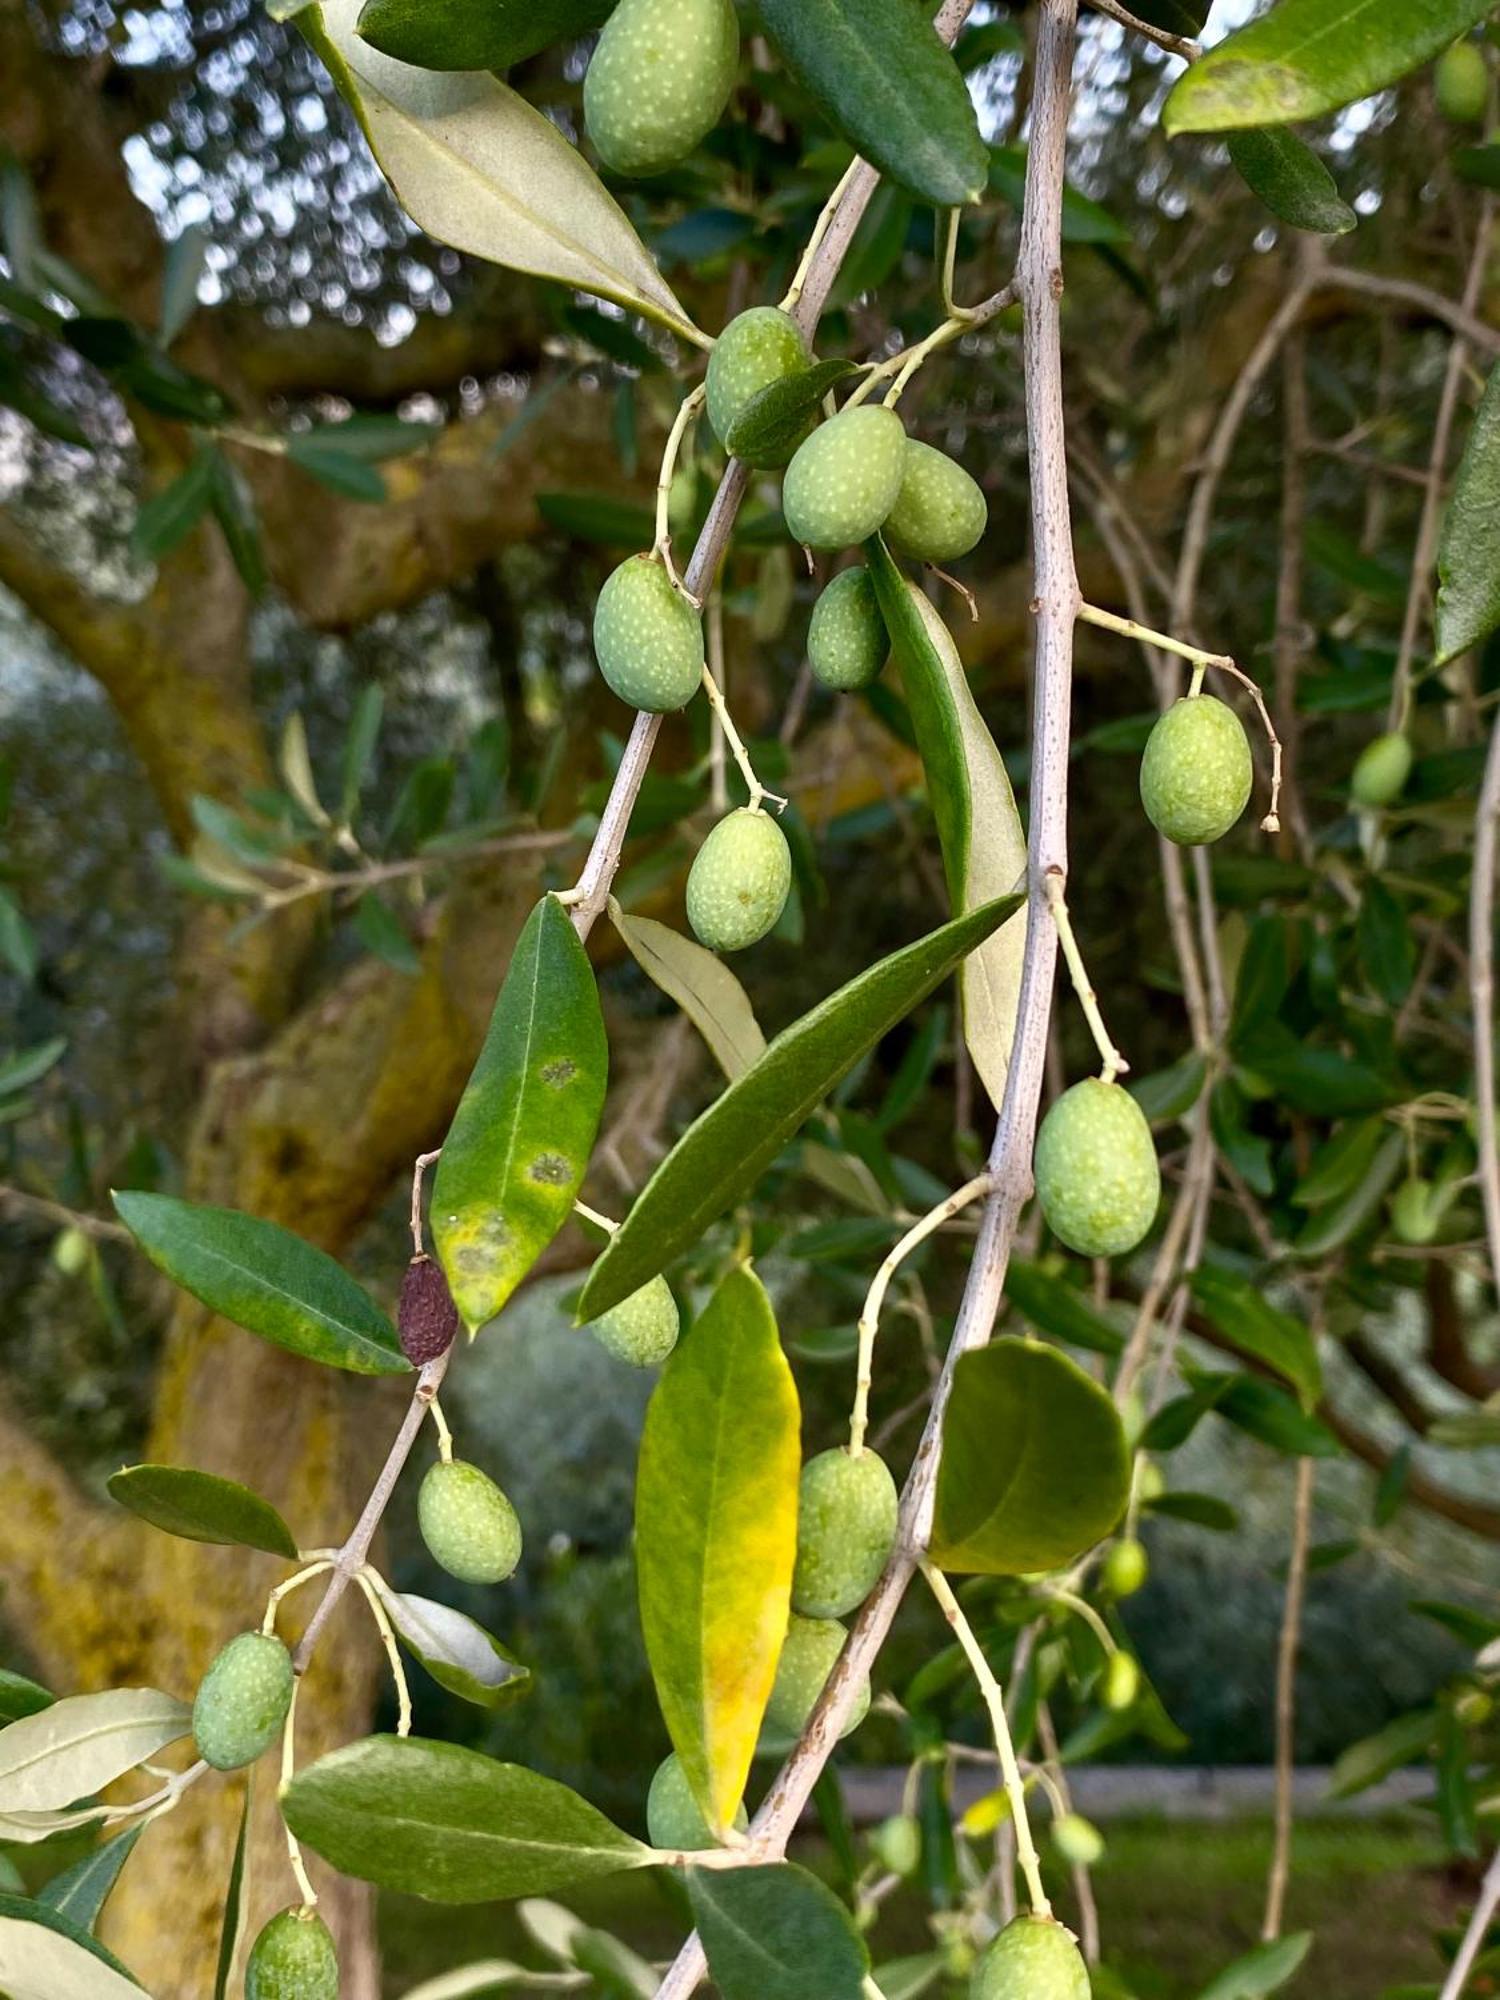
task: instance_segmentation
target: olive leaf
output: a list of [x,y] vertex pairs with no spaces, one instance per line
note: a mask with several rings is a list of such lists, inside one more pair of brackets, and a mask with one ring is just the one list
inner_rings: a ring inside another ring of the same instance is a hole
[[751,396],[730,424],[724,441],[727,452],[753,466],[778,466],[799,441],[811,417],[815,414],[830,389],[856,371],[856,365],[846,359],[828,358],[782,376]]
[[586,951],[557,897],[543,896],[520,933],[480,1054],[447,1135],[433,1184],[431,1208],[434,1239],[455,1303],[471,1332],[494,1316],[568,1217],[586,1169],[606,1094],[608,1050],[597,990]]
[[766,1043],[747,994],[737,977],[719,956],[664,923],[625,913],[612,898],[608,907],[612,923],[634,958],[653,983],[681,1008],[701,1034],[731,1082],[753,1064],[765,1050]]
[[1491,11],[1493,0],[1346,0],[1280,0],[1277,5],[1209,50],[1180,76],[1163,109],[1163,125],[1169,134],[1277,125],[1318,116],[1383,89],[1429,61]]
[[1442,665],[1483,640],[1500,626],[1500,369],[1498,365],[1491,373],[1470,432],[1446,515],[1438,553],[1439,587],[1436,610],[1436,665]]
[[495,1709],[527,1691],[532,1675],[487,1631],[467,1615],[440,1602],[392,1588],[378,1572],[371,1571],[369,1579],[399,1638],[441,1686],[481,1707]]
[[1311,1411],[1322,1400],[1323,1378],[1315,1340],[1310,1330],[1300,1321],[1271,1304],[1258,1288],[1245,1279],[1209,1265],[1197,1269],[1190,1278],[1190,1291],[1218,1333],[1239,1352],[1263,1362],[1293,1385],[1305,1409]]
[[240,1483],[191,1469],[159,1465],[138,1465],[117,1471],[106,1484],[113,1499],[152,1525],[179,1537],[209,1544],[245,1546],[295,1560],[298,1552],[295,1538],[276,1509]]
[[1129,1493],[1129,1451],[1118,1412],[1109,1394],[1060,1351],[1040,1344],[1006,1338],[959,1359],[944,1423],[930,1555],[939,1568],[960,1573],[1015,1575],[1062,1568],[1107,1535],[1123,1514]]
[[1338,235],[1357,228],[1358,215],[1341,197],[1331,173],[1316,153],[1286,127],[1271,127],[1232,134],[1228,141],[1229,157],[1244,181],[1272,213],[1292,226],[1308,232]]
[[227,2000],[228,1988],[244,1925],[245,1914],[246,1859],[253,1790],[253,1775],[247,1773],[238,1831],[226,1891],[215,1977],[213,2000]]
[[83,1930],[91,1932],[108,1895],[145,1828],[142,1820],[92,1850],[74,1865],[49,1880],[38,1893],[36,1900]]
[[52,1705],[54,1698],[50,1692],[39,1684],[10,1670],[0,1668],[0,1725],[6,1724]]
[[152,1689],[122,1689],[66,1698],[8,1725],[0,1734],[0,1815],[50,1813],[95,1793],[189,1732],[192,1711],[176,1698]]
[[1312,1932],[1299,1932],[1261,1945],[1234,1962],[1204,1989],[1198,2000],[1262,2000],[1285,1985],[1299,1970],[1307,1956],[1313,1941]]
[[378,1885],[445,1903],[483,1902],[540,1894],[595,1877],[654,1864],[655,1852],[623,1831],[569,1788],[521,1766],[501,1763],[461,1746],[415,1737],[376,1736],[345,1747],[300,1770],[280,1798],[290,1831],[342,1872]]
[[119,1961],[83,1928],[41,1903],[10,1894],[0,1894],[0,1987],[10,2000],[101,2000],[141,2000],[142,1989]]
[[863,2000],[870,1966],[868,1952],[848,1910],[828,1887],[801,1867],[784,1863],[722,1870],[688,1869],[688,1895],[714,1983],[724,2000]]
[[361,0],[326,0],[303,9],[296,19],[359,117],[373,152],[405,210],[430,236],[466,253],[615,301],[695,340],[697,332],[627,218],[579,153],[549,120],[508,87],[484,71],[442,74],[416,68],[381,53],[355,31]]
[[753,1272],[732,1270],[666,1364],[646,1411],[636,1488],[636,1538],[641,1618],[647,1653],[666,1724],[690,1785],[711,1826],[727,1829],[742,1797],[787,1626],[797,1533],[800,1415],[796,1391],[767,1294]]
[[616,0],[365,0],[356,22],[359,37],[388,56],[429,70],[502,70],[537,53],[556,42],[585,34],[603,25]]
[[[882,542],[877,537],[865,547],[869,571],[900,671],[938,831],[952,906],[960,913],[1015,890],[1024,879],[1027,862],[1026,840],[1010,781],[998,750],[974,700],[952,637],[927,598],[901,575]],[[1017,1017],[1027,921],[1023,907],[965,960],[960,977],[966,1043],[995,1106],[1002,1100]]]
[[577,1306],[580,1322],[594,1319],[640,1287],[696,1242],[706,1227],[750,1189],[824,1096],[885,1033],[915,1007],[1016,909],[1019,898],[1003,898],[955,920],[870,967],[775,1038],[760,1057],[686,1131],[651,1178],[590,1273]]

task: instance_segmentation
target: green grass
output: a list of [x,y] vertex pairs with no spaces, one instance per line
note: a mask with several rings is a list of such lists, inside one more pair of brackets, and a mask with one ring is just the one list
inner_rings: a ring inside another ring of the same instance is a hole
[[[1094,1875],[1106,1961],[1140,2000],[1192,2000],[1217,1973],[1257,1942],[1272,1835],[1267,1822],[1185,1824],[1143,1820],[1115,1822],[1107,1830],[1109,1851]],[[1295,1983],[1283,1990],[1290,2000],[1375,2000],[1388,1986],[1434,1981],[1441,1966],[1430,1936],[1461,1913],[1435,1838],[1416,1821],[1312,1821],[1298,1829],[1286,1928],[1314,1930],[1315,1945]],[[480,1958],[500,1956],[536,1965],[543,1962],[510,1908],[443,1909],[390,1895],[380,1902],[388,2000],[395,2000],[418,1980]],[[687,1928],[678,1885],[654,1873],[611,1878],[561,1899],[591,1924],[613,1931],[647,1957],[668,1957]],[[875,1939],[876,1960],[926,1947],[924,1911],[915,1896],[888,1905]],[[1072,1917],[1064,1883],[1055,1887],[1061,1916]]]

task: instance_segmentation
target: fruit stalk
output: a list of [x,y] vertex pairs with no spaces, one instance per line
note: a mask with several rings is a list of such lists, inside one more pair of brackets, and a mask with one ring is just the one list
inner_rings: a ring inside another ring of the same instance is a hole
[[1061,876],[1049,872],[1046,883],[1047,898],[1077,996],[1101,1058],[1103,1082],[1111,1083],[1131,1066],[1110,1037],[1071,924]]

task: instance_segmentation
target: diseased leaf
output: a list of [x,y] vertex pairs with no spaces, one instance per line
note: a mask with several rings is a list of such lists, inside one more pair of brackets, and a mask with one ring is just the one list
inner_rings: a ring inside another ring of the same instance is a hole
[[100,1845],[68,1869],[49,1880],[38,1893],[36,1900],[83,1930],[91,1932],[105,1902],[144,1829],[144,1823],[136,1823]]
[[627,915],[612,898],[608,909],[615,928],[642,970],[692,1021],[731,1082],[763,1055],[766,1043],[745,989],[723,959],[669,926],[648,918]]
[[1493,0],[1390,0],[1279,0],[1279,4],[1208,51],[1180,77],[1165,104],[1162,123],[1169,134],[1277,125],[1316,117],[1383,89],[1431,60],[1490,11]]
[[1436,665],[1442,665],[1482,641],[1500,626],[1500,368],[1491,372],[1469,436],[1445,517],[1438,553],[1439,586],[1436,609]]
[[581,36],[603,26],[616,0],[365,0],[356,24],[359,37],[388,56],[430,70],[504,70],[556,42]]
[[457,1745],[415,1737],[374,1736],[348,1746],[301,1770],[280,1797],[285,1818],[294,1834],[345,1874],[441,1903],[470,1903],[542,1894],[601,1875],[653,1865],[655,1852],[627,1834],[566,1786],[517,1765],[501,1763]]
[[594,1319],[644,1284],[698,1240],[705,1228],[750,1189],[823,1097],[881,1037],[918,1004],[1017,907],[1017,899],[1008,897],[961,917],[866,970],[775,1038],[761,1057],[692,1124],[655,1172],[590,1273],[577,1306],[581,1322]]
[[1058,1350],[1025,1341],[1004,1339],[960,1358],[944,1422],[931,1549],[933,1563],[955,1573],[1014,1575],[1063,1567],[1107,1535],[1123,1514],[1129,1494],[1129,1452],[1119,1415],[1108,1393]]
[[138,1465],[117,1471],[108,1482],[108,1490],[117,1502],[156,1527],[186,1539],[218,1545],[241,1545],[295,1560],[298,1552],[295,1539],[277,1510],[246,1487],[234,1481],[190,1469],[160,1465]]
[[84,1929],[42,1903],[9,1894],[0,1894],[0,1985],[9,2000],[141,2000],[142,1989],[119,1961]]
[[711,1826],[727,1830],[742,1797],[787,1627],[797,1531],[800,1413],[796,1391],[767,1294],[752,1271],[732,1270],[670,1358],[648,1404],[637,1475],[636,1544],[642,1630],[663,1715],[686,1776]]
[[528,1691],[532,1675],[491,1634],[465,1614],[442,1603],[418,1595],[395,1591],[377,1571],[369,1579],[399,1638],[441,1686],[479,1706],[494,1710]]
[[120,1191],[113,1195],[115,1209],[154,1265],[213,1310],[263,1338],[313,1360],[362,1374],[389,1374],[408,1370],[394,1327],[368,1294],[330,1256],[277,1225],[237,1211],[192,1204],[174,1197],[141,1191]]
[[376,158],[410,217],[437,240],[469,254],[608,298],[692,338],[697,332],[625,215],[580,154],[540,112],[486,71],[438,74],[391,59],[355,33],[361,0],[326,0],[299,13],[298,22],[360,118]]
[[1312,1410],[1322,1398],[1323,1384],[1316,1343],[1309,1329],[1300,1321],[1274,1307],[1259,1288],[1247,1280],[1209,1265],[1192,1273],[1190,1291],[1218,1332],[1241,1353],[1264,1362],[1293,1385],[1306,1409]]
[[1203,1990],[1200,2000],[1260,2000],[1284,1986],[1300,1968],[1312,1944],[1312,1933],[1302,1931],[1259,1946],[1232,1964]]
[[433,1185],[431,1212],[434,1238],[458,1310],[471,1331],[493,1318],[571,1213],[597,1131],[607,1085],[608,1050],[594,977],[585,948],[557,897],[543,896],[520,933],[481,1051],[443,1146]]
[[956,64],[931,25],[930,14],[906,0],[761,0],[760,14],[785,63],[859,153],[911,193],[945,208],[978,200],[984,188],[987,158],[974,107]]
[[688,1869],[688,1892],[713,1981],[724,2000],[863,2000],[870,1963],[867,1951],[847,1909],[827,1886],[803,1869],[786,1862],[724,1870]]
[[1271,213],[1297,229],[1314,233],[1340,235],[1357,228],[1358,214],[1340,197],[1335,180],[1320,157],[1289,129],[1277,126],[1232,134],[1227,142],[1231,160],[1243,179]]
[[57,1811],[98,1791],[189,1732],[191,1709],[171,1696],[151,1689],[124,1689],[65,1698],[8,1725],[0,1734],[0,1815]]
[[[866,560],[898,665],[926,775],[929,800],[937,826],[952,907],[961,913],[1024,886],[1027,861],[1026,840],[1010,782],[996,745],[977,708],[951,635],[924,595],[902,577],[878,536],[866,545]],[[997,1108],[1003,1096],[1018,1007],[1027,920],[1024,906],[964,962],[960,977],[966,1042],[983,1083]]]
[[809,420],[819,408],[830,389],[856,371],[854,362],[830,357],[778,378],[750,398],[730,425],[724,444],[729,453],[756,465],[776,465],[795,447]]

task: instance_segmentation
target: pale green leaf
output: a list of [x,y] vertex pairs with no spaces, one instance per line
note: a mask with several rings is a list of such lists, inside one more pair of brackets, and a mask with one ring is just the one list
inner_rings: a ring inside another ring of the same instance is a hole
[[394,1590],[377,1571],[369,1579],[399,1638],[439,1684],[463,1698],[485,1708],[497,1708],[526,1691],[532,1676],[491,1634],[464,1613],[435,1600]]
[[63,1699],[0,1730],[0,1814],[55,1811],[93,1794],[189,1732],[192,1711],[176,1698],[152,1689],[124,1689]]
[[10,1895],[0,1895],[0,1985],[9,2000],[141,2000],[142,1989],[116,1958],[86,1932],[39,1903]]
[[612,922],[631,954],[653,983],[679,1006],[701,1034],[731,1082],[763,1055],[766,1043],[745,989],[723,959],[669,926],[648,918],[627,915],[612,898],[609,907]]
[[1204,1989],[1199,2000],[1260,2000],[1284,1986],[1300,1968],[1312,1944],[1311,1932],[1300,1932],[1260,1946],[1233,1963]]
[[636,1543],[642,1629],[663,1715],[686,1776],[711,1826],[726,1829],[741,1800],[787,1627],[796,1542],[800,1415],[796,1391],[765,1290],[751,1271],[733,1270],[670,1358],[648,1405],[637,1476]]
[[1436,664],[1441,665],[1482,641],[1500,626],[1500,369],[1498,365],[1491,373],[1471,429],[1444,522],[1438,555],[1439,587],[1436,611]]

